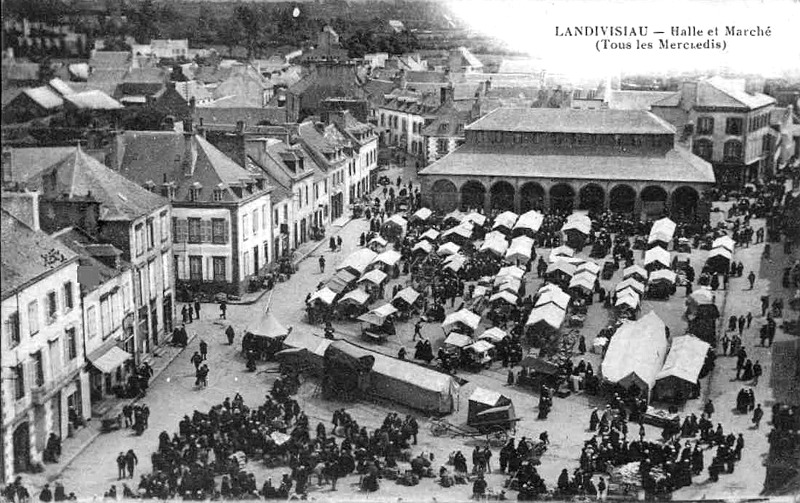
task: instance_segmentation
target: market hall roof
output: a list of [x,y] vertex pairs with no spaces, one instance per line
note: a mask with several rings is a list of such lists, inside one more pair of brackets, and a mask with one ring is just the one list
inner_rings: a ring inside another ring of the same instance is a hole
[[641,110],[592,110],[533,108],[499,108],[471,124],[467,129],[471,131],[490,131],[603,134],[675,134],[675,129],[669,123],[649,112]]
[[619,152],[587,151],[579,149],[541,154],[527,148],[504,145],[465,145],[420,171],[421,175],[464,176],[501,176],[505,177],[603,180],[711,183],[715,181],[713,170],[710,164],[679,146],[664,152],[645,152],[633,154]]

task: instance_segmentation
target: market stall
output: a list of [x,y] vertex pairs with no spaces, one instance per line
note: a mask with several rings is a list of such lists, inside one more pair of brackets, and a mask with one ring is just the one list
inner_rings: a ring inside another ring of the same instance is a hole
[[516,213],[509,211],[505,211],[496,216],[492,228],[494,230],[498,230],[504,233],[509,233],[513,229],[516,222],[519,217]]
[[381,228],[381,235],[391,242],[397,241],[401,239],[405,233],[409,222],[399,214],[395,214],[385,220]]
[[681,401],[696,398],[700,393],[699,378],[711,346],[699,338],[689,335],[674,338],[661,371],[657,374],[653,394],[654,399],[661,400],[677,400]]
[[521,214],[512,230],[512,236],[516,236],[525,235],[531,238],[533,238],[536,232],[540,229],[544,219],[543,214],[534,210]]
[[576,250],[582,250],[591,232],[591,220],[586,214],[580,213],[572,213],[567,219],[561,229],[565,236],[565,243],[572,248]]
[[505,254],[505,260],[510,263],[516,263],[527,264],[533,256],[534,252],[534,241],[532,238],[523,235],[513,239]]
[[461,247],[456,244],[452,242],[446,242],[438,247],[437,254],[441,256],[447,256],[456,254],[460,251]]
[[283,342],[290,331],[283,326],[275,317],[272,313],[267,310],[256,320],[252,322],[246,327],[242,341],[242,353],[246,355],[250,350],[254,351],[259,358],[264,359],[271,359],[282,347]]
[[360,316],[357,319],[362,322],[362,336],[367,340],[374,342],[382,342],[389,336],[396,334],[393,318],[397,311],[391,304],[387,303]]
[[665,299],[675,293],[677,276],[673,271],[666,269],[661,269],[651,273],[648,281],[647,292],[649,298]]
[[336,269],[337,271],[346,270],[357,277],[360,277],[366,270],[378,254],[371,250],[365,248],[354,252],[338,265]]
[[430,228],[420,235],[420,240],[425,240],[431,242],[435,242],[439,238],[441,233],[437,229]]
[[388,241],[381,236],[378,235],[371,239],[366,247],[374,252],[379,253],[385,250],[388,245]]
[[481,320],[480,316],[466,309],[461,310],[447,315],[447,316],[442,324],[443,329],[447,332],[453,329],[463,332],[467,334],[472,334],[478,327]]
[[647,281],[649,274],[647,270],[642,267],[638,265],[633,265],[628,267],[623,270],[623,279],[633,278],[637,281],[642,283]]
[[669,268],[671,264],[671,257],[668,251],[661,247],[657,246],[646,251],[644,258],[645,269],[651,272],[658,269]]
[[656,377],[663,365],[667,351],[667,344],[666,327],[664,322],[652,311],[635,322],[623,323],[616,331],[610,342],[601,366],[601,372],[603,379],[610,383],[626,389],[636,388],[648,398],[655,383]]
[[366,291],[359,289],[354,289],[343,296],[337,303],[337,309],[340,315],[341,316],[348,319],[353,319],[365,313],[368,309],[370,299],[370,295]]

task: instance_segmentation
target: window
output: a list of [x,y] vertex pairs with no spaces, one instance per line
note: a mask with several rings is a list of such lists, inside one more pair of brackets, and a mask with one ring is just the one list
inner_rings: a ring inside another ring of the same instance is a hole
[[280,224],[279,217],[279,210],[277,209],[275,209],[273,213],[273,222],[277,225],[279,222]]
[[227,243],[227,227],[225,219],[211,219],[212,237],[212,243],[217,244],[223,244]]
[[697,121],[697,134],[708,135],[713,133],[714,125],[714,118],[710,117],[699,117]]
[[76,329],[73,327],[66,329],[67,343],[67,355],[69,360],[74,360],[77,356],[77,342]]
[[47,295],[47,307],[48,325],[53,323],[57,315],[57,296],[55,291],[50,291]]
[[437,150],[440,155],[443,155],[448,153],[449,149],[449,142],[446,138],[441,138],[437,140]]
[[64,293],[64,312],[68,312],[70,310],[74,307],[73,291],[73,287],[72,282],[66,282],[63,287]]
[[162,289],[167,290],[170,284],[170,265],[169,254],[165,252],[166,253],[162,253],[161,263],[162,281]]
[[743,130],[743,120],[740,118],[727,118],[726,123],[726,134],[733,135],[738,135],[742,134]]
[[218,202],[223,200],[223,190],[220,188],[215,188],[213,192],[213,201]]
[[155,244],[155,228],[153,219],[147,219],[147,250],[151,250]]
[[242,216],[242,218],[243,240],[247,240],[250,236],[251,230],[250,217],[249,213]]
[[34,300],[28,304],[28,314],[29,334],[32,336],[39,332],[39,320],[38,305],[38,301]]
[[248,251],[247,251],[243,253],[244,274],[247,275],[251,275],[252,265],[250,261],[250,255]]
[[258,234],[259,226],[258,218],[259,214],[259,213],[257,209],[252,211],[252,228],[253,234],[254,236]]
[[155,260],[153,260],[148,263],[148,282],[150,298],[152,299],[156,298],[158,292],[157,283],[157,264]]
[[223,281],[223,282],[227,280],[226,267],[226,257],[213,257],[213,279],[216,281]]
[[162,243],[168,240],[169,236],[169,227],[168,223],[167,212],[165,211],[160,214],[160,221],[161,241]]
[[202,272],[202,256],[189,256],[189,279],[195,281],[202,281],[203,277]]
[[136,305],[140,306],[144,304],[143,300],[145,297],[145,281],[143,268],[136,271],[137,279],[137,284],[135,285]]
[[723,161],[730,162],[740,161],[742,157],[742,143],[736,140],[730,140],[724,143],[724,150]]
[[97,329],[96,325],[97,321],[97,315],[95,306],[90,306],[87,311],[86,324],[86,332],[88,338],[92,338],[96,335]]
[[713,145],[711,141],[703,139],[698,140],[694,143],[693,150],[696,155],[706,160],[711,160],[713,151]]
[[268,215],[269,215],[267,206],[263,204],[262,209],[262,229],[265,230],[268,228]]
[[[309,203],[309,194],[308,185],[306,185],[305,188],[305,204],[308,205]],[[339,177],[342,178],[342,175],[340,171]]]
[[201,189],[197,187],[192,187],[194,188],[190,188],[189,193],[190,197],[190,201],[195,202],[199,200],[200,196],[200,191]]
[[108,296],[106,296],[101,298],[100,302],[101,308],[101,330],[102,336],[104,340],[111,334],[112,330],[112,317],[110,300]]
[[140,224],[135,227],[136,252],[137,257],[143,253],[144,253],[144,224]]
[[14,368],[13,366],[14,371],[15,393],[15,398],[19,400],[25,397],[26,389],[25,391],[24,372],[24,368],[22,363],[18,363]]
[[183,265],[184,260],[182,256],[178,255],[173,255],[173,264],[175,272],[176,279],[185,279],[185,275]]
[[7,330],[10,335],[10,346],[13,347],[20,343],[21,337],[19,312],[14,312],[9,315],[7,321],[6,319]]
[[43,357],[41,351],[37,351],[32,355],[33,361],[33,366],[34,382],[35,386],[39,387],[44,385],[44,372]]
[[117,329],[121,322],[120,310],[119,305],[119,300],[118,296],[114,294],[109,294],[109,301],[111,313],[111,319],[112,331]]
[[188,243],[201,243],[201,219],[197,218],[188,218]]

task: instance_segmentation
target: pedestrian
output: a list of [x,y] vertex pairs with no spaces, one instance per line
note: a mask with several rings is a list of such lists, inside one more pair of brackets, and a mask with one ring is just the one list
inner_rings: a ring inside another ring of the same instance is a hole
[[601,501],[605,501],[606,499],[606,492],[607,486],[605,481],[603,477],[600,477],[599,483],[598,483],[597,487],[598,497]]
[[746,319],[744,315],[740,315],[738,319],[738,329],[740,337],[742,336],[745,328],[746,323]]
[[341,236],[337,236],[336,239],[337,248],[340,252],[342,249],[342,240]]
[[760,425],[760,422],[763,417],[763,411],[761,407],[761,404],[758,404],[756,408],[753,412],[753,414],[752,421],[754,425],[754,429],[758,429]]
[[756,277],[755,273],[752,271],[750,271],[747,277],[749,284],[750,291],[754,288],[754,284]]
[[48,503],[52,501],[53,497],[52,493],[49,487],[49,484],[45,484],[41,492],[40,493],[39,500],[43,502]]
[[320,273],[324,273],[325,263],[326,262],[324,256],[320,256],[319,261],[319,265]]
[[712,416],[715,411],[715,409],[712,401],[708,399],[704,407],[704,412],[707,416],[710,420]]
[[586,340],[584,335],[581,335],[579,341],[579,347],[578,349],[580,354],[583,355],[586,353]]
[[189,304],[185,307],[187,307],[188,321],[188,323],[192,323],[193,321],[194,314],[194,310],[191,304]]
[[770,299],[769,295],[767,295],[761,297],[761,316],[764,317],[769,307],[769,299]]
[[199,352],[195,351],[190,360],[191,363],[193,363],[197,371],[199,369],[201,362],[202,364],[203,359]]
[[117,458],[118,474],[118,480],[122,480],[122,479],[126,478],[126,463],[127,463],[125,454],[122,452],[120,452]]
[[128,474],[131,479],[134,477],[134,473],[135,467],[138,463],[138,458],[134,452],[133,449],[129,449],[125,456],[126,461],[126,465]]
[[421,319],[417,320],[417,321],[414,326],[414,333],[412,338],[412,342],[416,340],[417,336],[418,337],[422,340],[423,338],[421,333],[422,321]]
[[198,299],[195,299],[194,304],[195,317],[199,320],[200,318],[201,309],[201,305]]
[[753,317],[752,312],[748,312],[746,318],[746,328],[750,328]]
[[235,335],[234,330],[230,324],[225,331],[225,332],[228,342],[229,345],[233,345],[234,337]]
[[758,384],[759,379],[762,374],[763,370],[761,365],[759,361],[757,360],[753,366],[753,380],[752,382],[753,386],[757,386]]
[[407,351],[406,348],[401,346],[401,348],[399,349],[397,358],[400,360],[405,360],[406,358]]
[[727,356],[728,348],[730,343],[730,339],[727,334],[724,334],[721,340],[721,343],[723,351],[723,356]]
[[219,304],[220,312],[220,319],[226,319],[226,316],[227,304],[225,300],[221,300]]
[[188,310],[186,305],[183,305],[181,309],[182,322],[185,324],[185,323],[189,322],[188,317]]
[[336,241],[333,235],[329,239],[329,248],[331,252],[335,252],[336,250]]
[[131,405],[130,404],[126,404],[123,408],[123,413],[125,425],[125,427],[130,427],[133,423],[132,419],[133,409]]
[[199,344],[200,354],[202,360],[207,360],[208,346],[208,344],[203,340],[201,340]]

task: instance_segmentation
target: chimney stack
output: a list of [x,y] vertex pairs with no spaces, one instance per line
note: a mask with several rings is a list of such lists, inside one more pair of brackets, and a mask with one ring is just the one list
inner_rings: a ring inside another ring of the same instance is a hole
[[454,101],[454,87],[451,82],[446,85],[440,88],[440,104],[451,103]]
[[182,163],[183,173],[185,177],[192,177],[194,173],[195,161],[197,155],[196,148],[191,129],[184,131],[183,135],[184,139],[184,152],[182,158]]
[[681,93],[680,104],[681,108],[687,111],[691,109],[696,101],[698,84],[697,82],[690,82],[686,81],[682,83],[681,89]]

